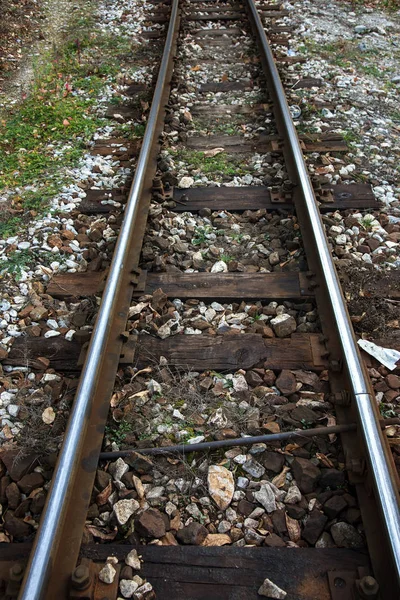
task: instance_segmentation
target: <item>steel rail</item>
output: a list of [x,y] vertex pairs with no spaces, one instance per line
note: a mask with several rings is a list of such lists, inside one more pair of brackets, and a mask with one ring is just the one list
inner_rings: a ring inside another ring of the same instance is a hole
[[112,316],[118,307],[118,299],[122,274],[129,266],[127,262],[130,245],[135,228],[135,223],[145,179],[148,159],[154,140],[157,120],[162,106],[162,99],[173,43],[174,32],[178,14],[179,0],[173,0],[168,31],[156,86],[134,178],[126,206],[124,219],[113,256],[110,270],[77,392],[72,409],[63,443],[42,517],[19,596],[19,600],[39,600],[44,596],[51,573],[54,554],[60,542],[60,533],[70,497],[69,491],[76,476],[80,454],[87,429],[92,400],[96,391],[98,377],[102,367],[106,342],[111,332]]
[[[103,452],[99,455],[101,460],[113,460],[128,457],[135,453],[151,455],[170,453],[176,452],[185,454],[210,450],[215,450],[220,448],[248,446],[259,443],[268,443],[287,440],[294,438],[305,438],[321,436],[325,436],[337,433],[343,433],[357,430],[357,423],[350,423],[325,427],[320,427],[304,430],[297,430],[254,436],[248,436],[237,438],[202,442],[191,444],[180,444],[168,446],[141,448],[133,448],[117,451]],[[391,418],[380,422],[381,428],[393,424],[400,425],[400,418]]]
[[303,201],[302,207],[310,224],[310,232],[317,255],[339,337],[344,363],[347,369],[351,393],[355,403],[376,494],[376,501],[379,506],[395,568],[398,582],[400,583],[400,519],[399,498],[394,475],[390,467],[391,461],[376,414],[375,399],[370,383],[365,373],[363,362],[358,348],[336,270],[331,255],[313,188],[310,180],[297,134],[289,109],[286,97],[268,40],[254,0],[247,0],[248,9],[252,18],[268,70],[268,78],[271,85],[270,92],[274,100],[274,112],[283,129],[286,150],[291,160],[297,176],[295,183]]

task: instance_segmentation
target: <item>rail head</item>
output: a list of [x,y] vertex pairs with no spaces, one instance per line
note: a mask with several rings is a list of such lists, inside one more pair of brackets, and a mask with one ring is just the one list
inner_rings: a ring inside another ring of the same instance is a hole
[[167,79],[168,68],[172,60],[173,44],[178,22],[179,0],[173,0],[168,30],[154,94],[133,183],[128,198],[124,219],[118,239],[96,322],[72,409],[67,429],[42,517],[19,596],[19,600],[38,600],[44,597],[53,569],[54,557],[61,542],[61,533],[68,505],[71,499],[71,491],[78,469],[81,465],[81,455],[85,436],[87,431],[91,406],[97,387],[97,380],[102,368],[107,342],[110,336],[113,321],[112,317],[118,310],[118,296],[121,286],[121,275],[129,267],[128,262],[130,245],[135,229],[135,223],[145,182],[150,153],[155,139],[156,128],[160,112],[163,108],[162,103],[163,94]]
[[301,207],[297,206],[297,210],[301,209],[302,215],[307,221],[313,249],[317,256],[321,273],[340,342],[343,360],[347,371],[350,388],[356,409],[364,442],[375,490],[376,499],[386,531],[386,535],[391,552],[398,582],[400,585],[400,522],[399,495],[386,444],[378,422],[375,397],[365,370],[356,341],[339,280],[332,258],[312,185],[305,163],[303,154],[274,58],[257,8],[254,0],[247,0],[248,11],[262,53],[262,57],[274,104],[274,111],[280,133],[285,141],[285,148],[296,187],[297,197],[301,199]]

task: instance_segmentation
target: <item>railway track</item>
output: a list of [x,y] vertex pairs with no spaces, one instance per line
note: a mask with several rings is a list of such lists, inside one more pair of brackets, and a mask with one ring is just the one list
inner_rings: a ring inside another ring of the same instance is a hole
[[[278,50],[285,46],[288,13],[278,3],[176,1],[152,4],[149,20],[157,26],[147,34],[153,39],[165,35],[164,50],[130,193],[110,189],[109,195],[126,205],[109,272],[56,275],[46,293],[65,300],[98,294],[107,277],[90,345],[37,339],[27,351],[33,365],[39,356],[60,372],[76,373],[82,365],[79,383],[34,545],[12,543],[1,554],[5,598],[153,598],[259,598],[398,598],[400,556],[398,480],[367,370],[355,339],[321,217],[324,212],[374,206],[375,200],[363,186],[313,187],[304,160],[304,153],[346,152],[346,145],[338,135],[298,138],[277,68],[283,72],[290,59]],[[105,214],[113,209],[99,192],[88,194],[79,209]],[[4,363],[17,366],[23,342],[18,339]],[[143,561],[140,570],[133,568],[126,556],[136,548]],[[123,449],[117,434],[126,420],[131,426]],[[218,174],[204,171],[215,161]]]

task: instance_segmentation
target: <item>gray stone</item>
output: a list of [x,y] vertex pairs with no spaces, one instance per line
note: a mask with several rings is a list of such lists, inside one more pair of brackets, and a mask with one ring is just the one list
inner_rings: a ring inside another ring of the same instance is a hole
[[275,495],[271,487],[264,483],[259,491],[254,492],[254,497],[265,509],[269,514],[277,509]]
[[242,466],[243,470],[250,475],[255,478],[259,478],[263,476],[265,472],[265,468],[258,462],[252,458],[251,458],[245,462]]
[[360,548],[364,546],[364,543],[362,537],[356,529],[351,525],[347,523],[343,522],[339,522],[332,525],[330,532],[336,545],[339,547],[352,548]]
[[295,319],[291,315],[285,314],[281,314],[274,318],[270,322],[276,335],[281,338],[291,335],[291,333],[295,332],[297,327]]

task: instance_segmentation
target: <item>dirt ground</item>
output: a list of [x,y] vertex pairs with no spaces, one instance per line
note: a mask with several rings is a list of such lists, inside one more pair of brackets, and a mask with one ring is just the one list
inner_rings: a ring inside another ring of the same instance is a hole
[[1,16],[0,27],[0,93],[3,92],[12,73],[18,69],[27,52],[34,42],[42,38],[41,27],[43,16],[43,4],[41,0],[0,0],[0,12]]

